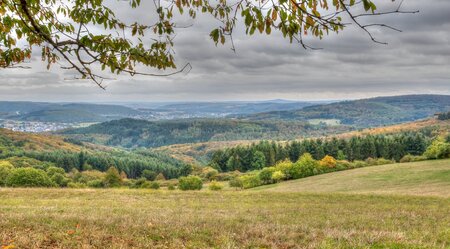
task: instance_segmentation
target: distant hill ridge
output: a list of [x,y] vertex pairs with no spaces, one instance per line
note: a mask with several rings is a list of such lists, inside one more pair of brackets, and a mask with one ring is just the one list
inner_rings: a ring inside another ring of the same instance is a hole
[[450,110],[450,95],[406,95],[402,96],[380,97],[365,99],[339,102],[330,104],[309,106],[296,110],[269,112],[240,116],[239,118],[247,120],[297,120],[306,121],[312,119],[337,119],[343,124],[359,127],[369,127],[387,125],[423,119],[431,116],[436,113]]

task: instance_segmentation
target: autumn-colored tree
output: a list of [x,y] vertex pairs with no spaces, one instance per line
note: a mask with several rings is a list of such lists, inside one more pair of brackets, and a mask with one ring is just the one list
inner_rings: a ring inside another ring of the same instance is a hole
[[[146,21],[124,20],[115,15],[120,11],[142,8],[140,0],[131,0],[117,1],[114,6],[104,0],[1,0],[0,5],[0,68],[17,67],[31,58],[32,49],[41,49],[42,60],[49,67],[57,62],[62,68],[72,70],[84,79],[90,79],[103,88],[102,80],[106,78],[98,72],[100,68],[116,74],[125,73],[131,75],[168,75],[189,69],[190,65],[184,65],[180,70],[176,69],[173,47],[177,29],[181,27],[175,22],[175,18],[186,13],[193,19],[201,12],[210,15],[218,21],[217,27],[210,32],[210,36],[214,42],[223,44],[228,40],[234,50],[232,34],[237,25],[244,25],[247,34],[251,35],[257,32],[269,35],[274,31],[278,31],[291,42],[298,42],[305,48],[309,48],[302,38],[307,35],[320,38],[330,33],[337,33],[353,23],[369,36],[374,42],[382,43],[374,38],[369,29],[375,26],[398,30],[386,24],[367,22],[367,17],[378,17],[389,14],[414,12],[401,10],[401,3],[393,6],[392,11],[379,12],[373,0],[274,0],[239,0],[235,1],[179,0],[154,1],[154,7],[148,9]],[[166,74],[155,74],[138,70],[139,65],[160,70],[173,69]]]
[[326,156],[319,161],[319,162],[322,167],[331,168],[335,168],[337,164],[337,162],[335,158],[331,156],[327,155]]

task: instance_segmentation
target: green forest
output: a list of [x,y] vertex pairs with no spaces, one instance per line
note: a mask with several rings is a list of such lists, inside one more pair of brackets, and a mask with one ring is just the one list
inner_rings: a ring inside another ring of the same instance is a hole
[[120,119],[89,126],[85,128],[71,129],[62,132],[62,134],[77,140],[88,142],[98,143],[110,146],[118,146],[127,148],[142,147],[156,147],[173,144],[213,141],[244,140],[256,140],[260,139],[281,140],[286,140],[296,138],[334,134],[351,130],[351,127],[341,126],[312,125],[306,122],[290,121],[247,121],[228,119],[192,119],[161,121],[150,121],[134,119]]

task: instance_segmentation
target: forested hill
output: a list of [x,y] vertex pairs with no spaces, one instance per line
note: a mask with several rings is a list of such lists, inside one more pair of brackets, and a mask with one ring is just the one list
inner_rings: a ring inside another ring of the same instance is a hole
[[75,122],[98,122],[107,121],[113,119],[128,117],[132,115],[136,115],[140,112],[128,107],[117,105],[94,104],[86,103],[56,103],[34,102],[20,102],[0,101],[0,118],[27,121],[60,122],[66,123]]
[[429,117],[438,112],[444,112],[450,110],[450,95],[407,95],[405,96],[382,97],[334,103],[323,105],[308,106],[298,110],[270,112],[241,116],[241,119],[250,120],[301,120],[305,121],[315,119],[323,120],[332,119],[338,120],[341,124],[350,125],[358,127],[370,127],[387,125],[417,120]]
[[167,155],[155,152],[134,150],[132,151],[125,151],[120,149],[88,144],[79,143],[69,139],[51,135],[33,134],[12,131],[0,128],[0,163],[5,161],[12,164],[15,167],[31,167],[43,169],[53,166],[63,168],[67,173],[75,169],[79,171],[106,171],[109,167],[113,166],[122,171],[130,178],[136,178],[141,176],[144,170],[150,170],[157,173],[161,173],[167,178],[175,178],[189,173],[187,165]]
[[61,132],[66,136],[83,141],[98,143],[111,146],[118,146],[130,148],[135,147],[156,147],[173,144],[215,141],[244,140],[268,139],[279,140],[284,140],[304,137],[307,136],[319,136],[338,133],[350,130],[350,127],[342,126],[312,125],[305,122],[256,121],[247,121],[228,119],[188,119],[164,121],[150,121],[131,119],[122,119],[102,123],[83,128],[75,129],[71,129]]

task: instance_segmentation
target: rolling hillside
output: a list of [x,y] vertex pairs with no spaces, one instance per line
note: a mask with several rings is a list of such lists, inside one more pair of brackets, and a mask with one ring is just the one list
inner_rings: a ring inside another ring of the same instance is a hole
[[341,193],[390,194],[398,194],[450,197],[450,159],[445,160],[427,161],[409,163],[391,164],[379,166],[374,166],[325,174],[284,182],[277,184],[255,188],[259,190],[278,192],[320,193],[328,193],[332,192]]
[[298,110],[270,112],[244,116],[240,118],[247,120],[300,120],[304,121],[313,120],[337,120],[342,124],[360,127],[370,127],[387,125],[412,121],[429,117],[438,112],[442,112],[450,110],[450,96],[446,95],[408,95],[404,96],[384,97],[341,102],[322,105],[309,106]]
[[83,141],[98,143],[110,146],[117,146],[129,148],[138,147],[156,147],[174,144],[191,143],[214,141],[255,140],[260,139],[283,140],[306,137],[319,136],[340,133],[351,130],[350,127],[342,126],[334,127],[330,127],[322,125],[313,125],[303,122],[257,121],[247,121],[228,119],[191,119],[160,121],[149,121],[133,119],[122,119],[93,125],[85,128],[71,129],[61,132],[61,134]]
[[85,143],[74,142],[73,140],[53,135],[32,134],[20,132],[16,132],[5,129],[0,129],[0,161],[8,161],[18,168],[25,164],[32,167],[43,167],[43,165],[51,165],[63,168],[67,173],[74,169],[79,170],[93,170],[106,171],[109,167],[114,166],[120,170],[125,172],[130,178],[139,178],[143,170],[147,169],[162,173],[168,178],[172,178],[177,177],[181,174],[180,169],[186,165],[184,163],[172,157],[162,153],[147,151],[127,151],[116,148],[112,148],[104,146]]

